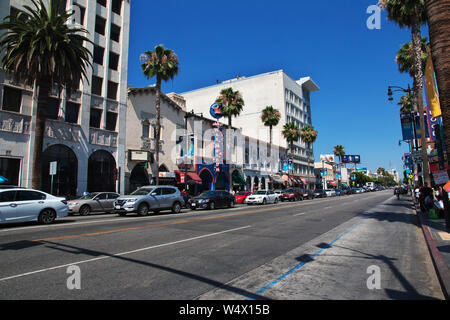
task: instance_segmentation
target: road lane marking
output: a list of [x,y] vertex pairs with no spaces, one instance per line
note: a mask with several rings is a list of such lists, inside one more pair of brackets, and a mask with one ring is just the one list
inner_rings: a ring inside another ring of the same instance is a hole
[[182,243],[192,241],[223,234],[235,231],[246,229],[251,227],[249,224],[248,226],[240,227],[217,232],[199,236],[181,240],[171,242],[138,249],[109,255],[105,255],[94,258],[70,263],[42,269],[29,272],[7,277],[3,278],[0,278],[0,282],[31,275],[44,272],[58,269],[65,268],[72,265],[76,265],[102,260],[109,258],[117,257],[150,250],[152,249],[164,247]]
[[294,214],[293,217],[300,216],[306,214],[305,212],[301,212],[303,213]]

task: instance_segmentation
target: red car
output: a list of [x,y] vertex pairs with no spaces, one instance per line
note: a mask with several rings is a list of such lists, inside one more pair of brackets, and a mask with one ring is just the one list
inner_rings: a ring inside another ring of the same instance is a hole
[[299,201],[297,200],[303,201],[303,195],[298,189],[294,188],[289,188],[291,189],[284,190],[280,198],[281,201]]
[[240,204],[244,203],[244,201],[247,197],[251,195],[252,193],[248,191],[242,191],[235,194],[236,203]]

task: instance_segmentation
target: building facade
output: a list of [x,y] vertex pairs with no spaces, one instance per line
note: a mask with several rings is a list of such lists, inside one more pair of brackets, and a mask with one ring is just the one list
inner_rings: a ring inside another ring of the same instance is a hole
[[[71,23],[81,25],[89,32],[87,36],[93,43],[84,44],[93,54],[92,69],[88,67],[88,81],[84,79],[79,88],[69,96],[65,91],[52,90],[47,109],[47,118],[44,138],[42,176],[42,190],[54,194],[73,197],[81,194],[86,191],[123,191],[124,179],[123,171],[125,155],[125,124],[127,93],[128,44],[130,17],[130,0],[65,0],[65,9],[75,11]],[[25,187],[31,187],[32,156],[34,149],[34,132],[37,109],[37,88],[15,83],[9,74],[0,70],[0,175],[7,177],[10,183]],[[33,6],[30,0],[2,0],[0,4],[0,20],[25,5]],[[54,175],[50,175],[50,162],[57,162],[57,169]]]
[[[186,99],[186,108],[209,115],[209,109],[219,95],[221,90],[230,87],[242,94],[245,104],[244,109],[240,116],[232,119],[233,126],[241,130],[244,136],[266,143],[270,143],[269,128],[262,123],[260,116],[263,109],[267,106],[272,106],[280,111],[281,119],[278,125],[273,128],[273,144],[288,150],[288,145],[281,133],[283,127],[286,123],[294,122],[301,128],[312,123],[310,94],[320,89],[310,77],[305,77],[295,81],[282,70],[249,77],[239,77],[207,87],[179,94]],[[294,175],[295,180],[306,181],[305,185],[313,187],[315,183],[314,170],[314,157],[313,148],[302,141],[294,143],[293,155],[288,156],[294,160],[292,170],[283,173]],[[275,167],[280,167],[280,163],[270,162],[268,171],[280,173]],[[227,123],[227,119],[222,119],[222,123]],[[259,181],[264,177],[258,177]]]

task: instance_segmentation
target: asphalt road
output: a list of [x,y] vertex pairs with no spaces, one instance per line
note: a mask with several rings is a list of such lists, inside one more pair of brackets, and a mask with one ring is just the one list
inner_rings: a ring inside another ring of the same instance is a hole
[[[194,211],[186,210],[176,215],[164,212],[147,217],[106,215],[76,216],[67,217],[50,226],[43,226],[32,223],[0,226],[0,299],[194,299],[207,292],[220,287],[228,291],[255,298],[260,298],[253,293],[226,284],[232,280],[313,239],[363,213],[392,196],[392,190],[379,192],[262,206],[241,206],[231,209],[219,209],[212,211]],[[68,290],[67,283],[72,274],[67,269],[74,265],[79,267],[81,289]]]

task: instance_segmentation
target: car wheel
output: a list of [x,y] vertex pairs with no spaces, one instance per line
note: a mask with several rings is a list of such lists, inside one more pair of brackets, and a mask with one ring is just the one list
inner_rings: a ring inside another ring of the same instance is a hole
[[123,217],[124,216],[128,215],[127,214],[127,212],[119,212],[118,215]]
[[137,212],[139,216],[147,216],[149,211],[148,205],[144,203],[143,203],[139,205]]
[[82,216],[86,216],[90,214],[91,210],[89,206],[87,205],[83,205],[79,210],[79,214]]
[[212,201],[211,201],[208,206],[208,207],[210,210],[214,210],[215,208],[215,203]]
[[235,201],[234,200],[230,200],[229,204],[229,208],[234,208],[235,206]]
[[179,202],[175,202],[172,207],[172,213],[178,214],[179,212],[180,214],[181,208],[181,204]]
[[276,205],[279,201],[278,198],[275,198],[274,204],[275,203]]
[[266,205],[267,201],[266,202],[266,198],[264,198],[262,204],[265,205]]
[[54,222],[56,218],[56,212],[52,209],[45,209],[39,214],[38,221],[40,223],[45,224],[49,224]]

